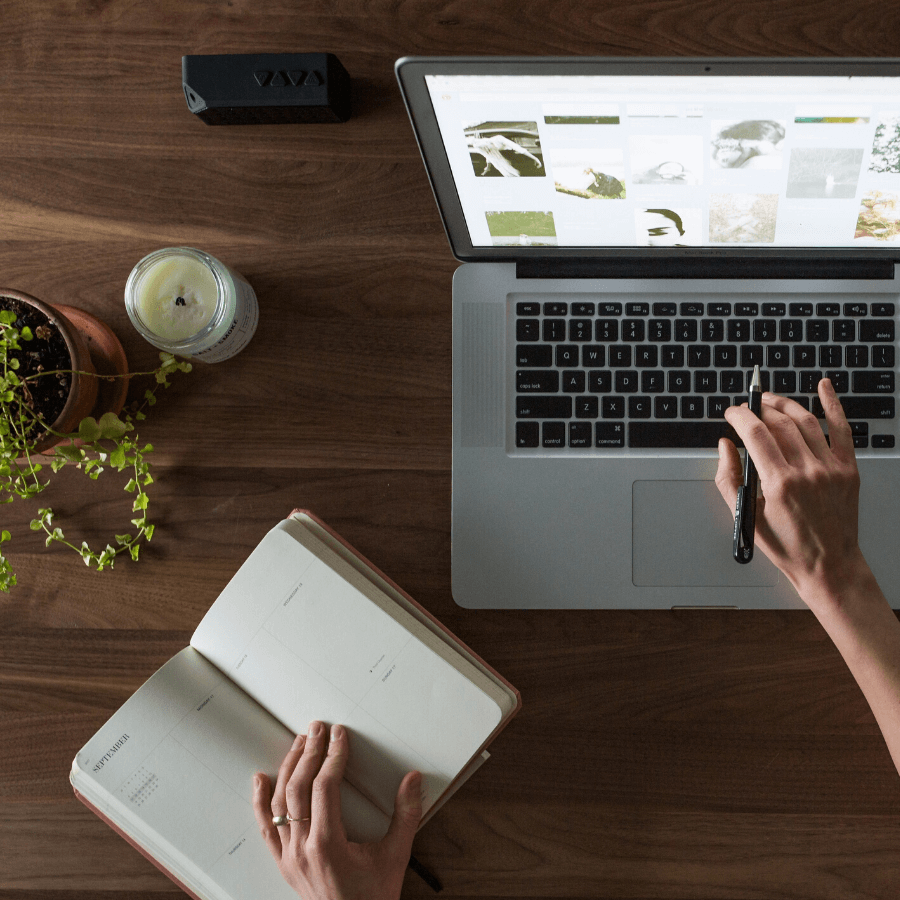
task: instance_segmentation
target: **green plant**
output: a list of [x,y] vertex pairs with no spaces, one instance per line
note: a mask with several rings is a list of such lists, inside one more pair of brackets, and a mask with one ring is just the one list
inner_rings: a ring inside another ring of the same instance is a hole
[[[15,352],[22,350],[22,344],[35,339],[30,328],[15,328],[16,314],[7,310],[0,310],[0,503],[11,503],[17,498],[30,499],[41,493],[51,482],[43,478],[46,463],[54,474],[70,463],[96,481],[107,466],[119,472],[128,469],[130,477],[124,487],[126,492],[133,494],[131,532],[115,535],[116,546],[110,543],[97,553],[83,541],[80,547],[67,540],[61,528],[54,524],[54,514],[51,508],[41,508],[30,524],[32,530],[46,532],[46,546],[58,542],[73,549],[89,567],[93,565],[100,571],[113,566],[116,555],[126,552],[137,561],[141,543],[152,538],[154,527],[147,518],[148,496],[146,488],[154,482],[145,456],[154,450],[151,444],[140,445],[134,423],[146,418],[144,409],[155,404],[157,391],[170,385],[169,377],[176,371],[189,372],[192,365],[168,353],[160,353],[160,365],[152,371],[135,373],[128,376],[96,376],[110,380],[119,377],[153,376],[154,384],[144,392],[143,399],[119,415],[109,412],[96,419],[90,416],[81,421],[78,431],[70,434],[57,433],[29,403],[29,383],[38,378],[61,374],[84,374],[68,370],[53,370],[22,377],[17,374],[21,366]],[[7,592],[16,582],[15,574],[0,547],[0,591]],[[46,432],[64,439],[44,455],[35,454],[36,440]],[[0,545],[10,540],[9,530],[0,531]]]

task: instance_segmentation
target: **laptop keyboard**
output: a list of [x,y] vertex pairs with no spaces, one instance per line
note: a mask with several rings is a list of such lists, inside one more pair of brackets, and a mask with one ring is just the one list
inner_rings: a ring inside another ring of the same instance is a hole
[[548,451],[633,448],[715,448],[721,436],[737,437],[724,420],[725,408],[746,402],[753,366],[760,365],[764,389],[791,397],[824,422],[824,414],[816,392],[819,378],[830,377],[853,429],[855,447],[889,451],[895,444],[896,365],[895,302],[825,298],[681,300],[588,299],[581,300],[514,300],[515,344],[515,448]]

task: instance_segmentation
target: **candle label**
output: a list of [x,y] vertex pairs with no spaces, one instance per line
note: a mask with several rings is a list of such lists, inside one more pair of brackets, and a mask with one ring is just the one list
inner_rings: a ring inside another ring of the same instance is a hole
[[208,363],[216,363],[232,357],[244,349],[254,335],[258,322],[258,304],[256,295],[251,286],[236,273],[229,269],[234,281],[235,291],[235,308],[233,320],[226,332],[212,347],[192,353],[193,357]]

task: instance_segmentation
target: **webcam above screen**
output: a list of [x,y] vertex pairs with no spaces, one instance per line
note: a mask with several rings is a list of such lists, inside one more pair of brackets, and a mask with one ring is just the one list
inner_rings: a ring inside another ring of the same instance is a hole
[[762,59],[462,58],[403,58],[396,63],[397,75],[454,254],[459,260],[684,260],[877,261],[893,276],[893,261],[900,261],[900,60]]

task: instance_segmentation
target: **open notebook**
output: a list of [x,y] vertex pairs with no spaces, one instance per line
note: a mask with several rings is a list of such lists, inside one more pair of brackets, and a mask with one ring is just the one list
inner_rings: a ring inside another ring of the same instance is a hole
[[310,513],[298,510],[268,533],[209,610],[185,648],[153,675],[76,755],[70,778],[78,797],[193,896],[201,898],[296,898],[283,881],[259,835],[250,800],[253,773],[265,770],[273,778],[292,741],[314,719],[345,724],[350,732],[350,760],[341,793],[343,815],[349,838],[362,841],[378,840],[387,830],[398,785],[408,770],[423,772],[424,824],[488,757],[485,748],[521,706],[519,693],[417,604]]

